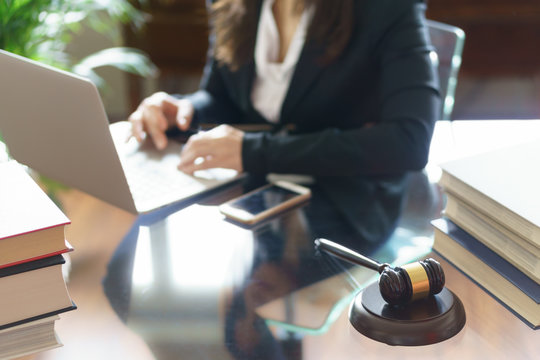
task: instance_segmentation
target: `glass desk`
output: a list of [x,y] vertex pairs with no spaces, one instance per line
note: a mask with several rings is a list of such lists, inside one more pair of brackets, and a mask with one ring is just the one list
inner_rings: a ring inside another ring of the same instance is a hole
[[360,241],[348,224],[334,212],[331,206],[314,191],[310,201],[275,218],[253,227],[247,227],[225,220],[215,204],[195,204],[157,220],[139,219],[127,235],[109,264],[103,287],[112,305],[128,327],[140,335],[148,344],[158,359],[176,359],[180,353],[185,358],[201,359],[224,358],[250,358],[255,359],[290,358],[283,352],[282,343],[305,334],[323,334],[348,304],[356,292],[377,278],[376,272],[346,263],[315,250],[313,240],[319,237],[332,239],[383,262],[402,264],[427,254],[430,250],[429,224],[425,216],[424,237],[419,229],[398,228],[387,240],[371,244]]
[[[505,358],[534,359],[540,352],[540,336],[450,265],[430,252],[432,230],[428,222],[439,215],[443,207],[443,198],[435,183],[438,169],[428,165],[427,172],[414,175],[408,199],[397,226],[385,240],[376,243],[360,242],[354,231],[333,211],[324,198],[316,196],[309,202],[255,227],[247,228],[223,219],[216,205],[245,191],[239,183],[188,206],[145,217],[138,218],[80,194],[68,194],[76,197],[64,208],[73,222],[67,236],[75,247],[73,255],[75,266],[69,287],[79,309],[63,317],[57,329],[65,347],[37,355],[38,359],[280,359],[355,359],[359,357],[401,359],[436,358]],[[355,294],[378,277],[376,273],[314,251],[313,240],[318,237],[326,237],[383,262],[389,262],[398,265],[431,255],[439,260],[445,269],[447,287],[459,296],[465,307],[467,321],[463,330],[451,339],[432,345],[415,347],[389,346],[369,339],[357,332],[348,321],[347,310]],[[524,124],[526,134],[532,137],[533,128],[540,130],[540,122]],[[472,132],[457,126],[454,133],[473,138]],[[499,142],[496,136],[486,136],[486,127],[480,127],[482,134],[496,146]],[[438,146],[451,139],[448,135],[438,138],[437,132],[434,140]],[[448,153],[437,149],[432,154],[448,158]],[[87,258],[92,251],[105,256]],[[513,132],[504,130],[505,136]]]
[[313,240],[319,237],[332,239],[383,262],[404,264],[430,252],[429,217],[425,216],[423,230],[399,228],[385,241],[370,243],[360,241],[352,229],[315,190],[310,201],[259,225],[247,228],[223,218],[216,205],[198,203],[154,221],[142,218],[131,229],[109,264],[104,289],[113,307],[130,328],[142,337],[158,359],[190,359],[281,359],[302,358],[287,352],[297,353],[301,347],[301,339],[304,334],[323,334],[349,303],[356,292],[377,278],[377,272],[351,265],[315,250]]

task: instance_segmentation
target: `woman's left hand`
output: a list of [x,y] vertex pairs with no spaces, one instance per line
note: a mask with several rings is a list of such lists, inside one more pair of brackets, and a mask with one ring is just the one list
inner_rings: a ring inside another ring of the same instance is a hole
[[239,172],[243,172],[242,161],[242,143],[244,132],[228,125],[221,125],[213,129],[192,135],[184,146],[180,156],[180,163],[177,169],[192,175],[195,171],[213,168],[226,168],[235,170]]

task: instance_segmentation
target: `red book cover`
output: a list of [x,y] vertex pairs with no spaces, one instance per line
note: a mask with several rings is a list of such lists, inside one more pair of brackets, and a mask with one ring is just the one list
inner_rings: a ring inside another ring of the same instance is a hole
[[30,176],[21,165],[15,162],[0,164],[0,268],[45,257],[70,251],[71,247],[65,240],[65,226],[71,222],[65,215]]

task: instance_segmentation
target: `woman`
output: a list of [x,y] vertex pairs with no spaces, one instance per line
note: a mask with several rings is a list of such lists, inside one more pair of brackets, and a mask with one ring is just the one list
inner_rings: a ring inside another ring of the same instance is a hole
[[[359,216],[355,202],[368,201],[375,196],[383,201],[401,201],[407,171],[423,169],[426,163],[433,127],[439,111],[438,79],[429,57],[430,47],[424,19],[425,3],[420,0],[223,0],[212,3],[213,51],[206,68],[200,90],[179,100],[161,92],[145,100],[130,117],[133,127],[133,135],[140,141],[147,132],[159,149],[166,144],[165,130],[173,125],[185,130],[197,123],[240,124],[273,124],[275,131],[247,133],[226,124],[191,137],[184,148],[179,169],[188,173],[201,169],[223,167],[256,174],[289,173],[310,175],[345,215],[353,220]],[[387,214],[381,206],[375,205],[369,216],[381,216],[394,222],[397,214]]]

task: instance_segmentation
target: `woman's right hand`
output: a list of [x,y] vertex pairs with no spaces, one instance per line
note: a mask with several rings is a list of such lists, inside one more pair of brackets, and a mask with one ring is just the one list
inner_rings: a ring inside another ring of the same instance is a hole
[[193,117],[194,109],[190,101],[186,99],[178,99],[164,92],[157,92],[141,102],[136,111],[131,114],[128,119],[132,126],[132,135],[140,142],[144,140],[147,134],[149,135],[156,147],[161,150],[165,148],[167,144],[166,130],[173,126],[177,126],[180,130],[185,131],[189,129]]

